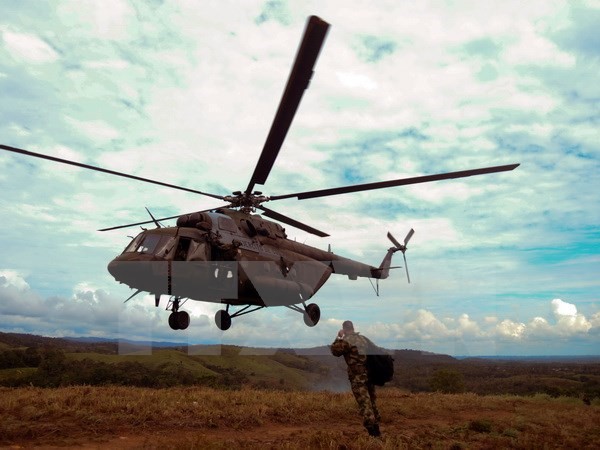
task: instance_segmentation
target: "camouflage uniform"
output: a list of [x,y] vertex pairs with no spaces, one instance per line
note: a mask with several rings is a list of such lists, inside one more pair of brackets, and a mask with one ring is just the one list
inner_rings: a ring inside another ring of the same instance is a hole
[[376,406],[375,386],[368,381],[367,370],[366,366],[367,340],[358,333],[347,333],[343,339],[337,338],[331,346],[331,351],[334,356],[338,357],[343,355],[347,364],[348,375],[352,391],[357,401],[364,425],[370,433],[376,428],[378,432],[378,424],[380,420],[380,415]]

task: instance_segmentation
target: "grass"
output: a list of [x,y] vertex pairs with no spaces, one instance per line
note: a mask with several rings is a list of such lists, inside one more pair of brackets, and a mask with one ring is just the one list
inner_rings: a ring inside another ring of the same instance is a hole
[[600,407],[597,402],[589,406],[577,401],[551,397],[479,396],[472,394],[412,394],[396,389],[380,389],[378,402],[383,418],[381,426],[384,437],[380,441],[368,437],[361,425],[354,399],[350,393],[269,391],[248,389],[225,391],[201,387],[159,389],[77,386],[51,389],[33,388],[0,388],[0,445],[56,445],[67,446],[93,443],[108,448],[282,448],[362,449],[387,448],[594,448],[600,440]]
[[90,353],[82,352],[65,354],[68,360],[80,360],[89,359],[96,362],[111,364],[126,362],[137,362],[149,367],[156,368],[168,365],[188,370],[193,375],[199,377],[227,375],[236,376],[245,376],[252,384],[265,387],[272,386],[284,387],[293,390],[305,390],[319,378],[319,367],[311,367],[309,362],[295,355],[280,354],[267,356],[249,355],[239,356],[239,348],[224,346],[219,351],[219,356],[191,354],[173,349],[164,349],[154,350],[151,355],[129,355]]

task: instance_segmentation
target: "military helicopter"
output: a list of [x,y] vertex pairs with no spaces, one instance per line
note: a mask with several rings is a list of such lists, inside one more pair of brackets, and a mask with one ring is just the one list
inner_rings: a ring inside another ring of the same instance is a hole
[[[352,280],[362,277],[378,280],[388,278],[393,255],[399,251],[403,254],[407,277],[410,282],[406,261],[407,244],[415,232],[412,228],[401,243],[388,233],[393,246],[388,249],[378,267],[360,262],[289,239],[280,222],[321,237],[328,234],[264,206],[268,202],[291,198],[300,200],[513,170],[520,164],[513,164],[355,185],[269,196],[254,189],[256,184],[264,185],[280,150],[305,90],[309,84],[317,58],[330,25],[315,15],[308,19],[282,98],[256,167],[245,190],[226,195],[218,195],[4,145],[0,145],[3,150],[207,196],[227,203],[219,207],[181,215],[156,219],[148,209],[151,220],[101,229],[105,231],[153,223],[157,228],[144,230],[131,240],[122,253],[108,264],[108,270],[116,280],[136,290],[125,302],[142,292],[153,294],[157,308],[162,295],[168,295],[169,326],[175,330],[185,330],[190,324],[190,315],[179,308],[189,299],[223,304],[225,308],[215,314],[215,323],[220,330],[231,328],[232,319],[267,307],[283,306],[302,314],[306,325],[315,326],[320,320],[320,307],[314,303],[306,304],[333,274],[345,275]],[[176,226],[164,227],[159,222],[177,218]]]

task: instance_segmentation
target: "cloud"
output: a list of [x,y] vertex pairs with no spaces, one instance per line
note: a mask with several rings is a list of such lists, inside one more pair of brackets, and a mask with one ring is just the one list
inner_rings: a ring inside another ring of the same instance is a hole
[[573,317],[577,315],[577,309],[575,305],[565,302],[560,299],[554,299],[551,303],[553,312],[557,320],[566,317]]
[[30,289],[30,287],[23,277],[16,271],[14,270],[0,269],[0,284],[5,288],[10,286],[15,288],[20,291],[26,291]]
[[51,46],[38,36],[34,34],[14,32],[9,30],[3,30],[2,37],[4,46],[15,59],[23,59],[30,63],[38,64],[54,62],[58,59],[59,55]]
[[[262,310],[234,320],[234,326],[226,332],[218,331],[211,317],[222,306],[199,302],[187,302],[183,309],[190,311],[192,323],[187,332],[175,332],[169,329],[166,319],[168,314],[161,308],[155,308],[152,296],[137,297],[124,305],[121,298],[85,282],[76,285],[70,296],[55,296],[44,298],[31,289],[25,278],[15,270],[0,270],[0,316],[4,331],[27,332],[52,336],[85,336],[133,338],[147,340],[188,341],[192,343],[217,343],[239,345],[250,347],[303,347],[320,346],[329,343],[341,325],[351,314],[340,317],[328,317],[322,311],[322,320],[315,328],[309,328],[304,325],[300,314],[281,307]],[[397,322],[392,319],[371,323],[359,318],[354,320],[357,329],[383,346],[390,348],[412,348],[438,352],[449,351],[448,344],[458,345],[455,351],[483,354],[494,345],[514,345],[511,350],[515,354],[526,354],[528,348],[535,348],[545,354],[556,348],[554,341],[582,340],[593,343],[600,326],[600,313],[593,314],[589,320],[577,311],[576,305],[555,298],[550,304],[556,317],[555,324],[538,315],[526,323],[506,318],[486,317],[475,319],[466,313],[440,318],[430,310],[420,308]],[[538,348],[538,343],[544,343],[545,347]],[[329,306],[323,305],[325,312]]]
[[509,319],[505,319],[497,325],[495,330],[497,334],[500,338],[521,339],[524,334],[526,329],[526,325],[522,323],[515,322]]
[[585,316],[577,312],[577,308],[576,305],[565,302],[560,299],[554,299],[552,302],[552,308],[557,322],[556,327],[556,333],[563,335],[571,335],[581,333],[585,334],[592,328],[592,324],[587,320]]
[[476,321],[467,314],[461,314],[456,317],[439,318],[431,311],[420,309],[399,323],[389,324],[379,322],[364,329],[366,334],[394,348],[401,348],[405,342],[424,349],[437,348],[447,348],[448,342],[462,342],[461,348],[473,348],[475,354],[482,354],[493,345],[511,349],[514,354],[523,354],[523,349],[533,349],[547,355],[549,350],[554,350],[568,348],[568,342],[582,339],[592,346],[595,341],[595,336],[599,330],[598,313],[596,313],[588,320],[584,315],[576,313],[576,305],[554,299],[550,304],[554,308],[559,304],[561,312],[553,323],[545,318],[537,316],[526,322],[522,322],[507,318],[503,319],[488,316]]

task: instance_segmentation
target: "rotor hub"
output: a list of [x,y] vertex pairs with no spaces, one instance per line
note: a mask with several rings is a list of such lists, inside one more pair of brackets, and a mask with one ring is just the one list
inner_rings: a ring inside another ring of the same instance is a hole
[[270,200],[270,197],[262,195],[262,192],[258,191],[255,191],[251,193],[238,191],[234,191],[232,195],[223,197],[223,200],[230,203],[230,207],[237,208],[244,212],[255,212],[256,207],[257,207],[261,204]]

